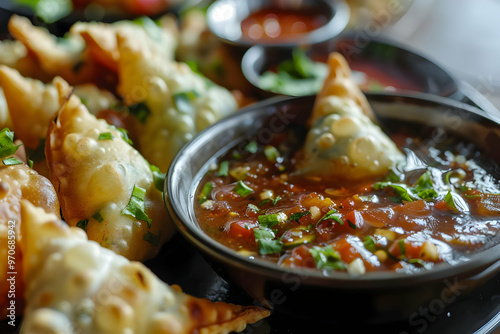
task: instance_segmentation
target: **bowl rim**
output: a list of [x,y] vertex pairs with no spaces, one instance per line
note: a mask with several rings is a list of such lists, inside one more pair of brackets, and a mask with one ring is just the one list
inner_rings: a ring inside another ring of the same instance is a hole
[[[446,263],[440,263],[430,270],[425,270],[410,274],[387,272],[371,272],[358,276],[351,276],[347,273],[334,271],[327,276],[316,270],[280,267],[275,264],[264,260],[248,258],[219,243],[207,235],[199,226],[197,221],[192,221],[176,200],[176,190],[179,182],[179,165],[183,165],[189,156],[189,151],[202,148],[207,142],[211,133],[219,127],[230,124],[237,124],[239,119],[257,112],[272,114],[271,108],[277,104],[291,102],[303,99],[310,99],[314,100],[314,96],[293,97],[285,96],[276,96],[251,105],[207,128],[196,135],[194,139],[184,146],[176,156],[169,169],[165,183],[164,201],[180,233],[203,254],[243,271],[250,271],[277,280],[289,275],[307,276],[307,283],[326,287],[366,289],[394,287],[402,287],[459,276],[469,276],[477,274],[478,269],[495,272],[500,269],[500,243],[470,256],[468,260],[454,265]],[[379,100],[392,99],[409,103],[430,105],[442,108],[452,108],[471,113],[492,122],[500,128],[500,118],[492,119],[481,110],[458,101],[430,94],[421,93],[417,96],[409,94],[379,93],[370,93],[366,95],[369,100],[374,99]],[[194,203],[194,192],[201,178],[199,169],[196,175],[197,179],[193,180],[188,196],[190,203]],[[211,160],[214,160],[228,149],[221,148],[212,158],[204,163],[205,169]],[[233,142],[224,147],[233,146]]]
[[[258,85],[261,74],[255,71],[253,65],[264,56],[267,50],[274,50],[278,52],[291,52],[295,46],[277,47],[261,44],[256,44],[248,48],[243,54],[240,65],[243,75],[248,82],[255,88],[268,94],[279,95],[294,96],[281,93],[277,93],[272,91],[263,89]],[[445,74],[449,79],[450,84],[453,86],[448,96],[440,95],[439,96],[451,98],[460,100],[463,96],[459,83],[455,75],[441,65],[441,64],[431,57],[424,55],[420,52],[389,38],[374,37],[365,40],[366,45],[373,43],[396,48],[422,59],[433,65],[438,70]],[[325,43],[333,42],[337,43],[343,40],[356,40],[356,32],[345,32]],[[395,92],[388,92],[389,94],[422,93],[432,93],[428,91],[411,91],[402,89]],[[312,49],[315,45],[311,45]]]
[[[216,37],[229,44],[247,48],[253,45],[258,45],[262,44],[271,46],[287,47],[304,44],[314,44],[322,42],[338,36],[347,26],[350,16],[350,10],[345,0],[337,0],[333,1],[323,0],[316,0],[312,2],[320,2],[332,9],[333,15],[326,24],[312,31],[297,35],[293,40],[289,39],[280,40],[280,39],[271,42],[261,43],[243,38],[241,34],[236,38],[231,37],[221,29],[221,24],[217,23],[213,18],[214,12],[224,5],[229,5],[234,7],[240,0],[216,0],[208,7],[206,16],[208,28]],[[238,28],[241,26],[241,21],[238,17],[237,20],[240,24]],[[268,5],[265,1],[263,5]]]

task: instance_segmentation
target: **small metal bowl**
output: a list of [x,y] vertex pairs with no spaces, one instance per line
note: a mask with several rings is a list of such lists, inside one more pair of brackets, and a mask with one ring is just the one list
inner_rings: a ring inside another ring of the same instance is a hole
[[[266,138],[292,124],[303,124],[312,108],[314,96],[296,98],[276,97],[251,106],[203,131],[180,151],[171,165],[165,187],[165,201],[181,234],[195,246],[207,258],[222,277],[244,289],[255,300],[281,312],[323,319],[373,323],[383,323],[402,320],[417,314],[420,307],[427,307],[435,300],[450,304],[459,295],[465,295],[500,271],[500,237],[498,233],[491,247],[471,255],[470,260],[453,266],[447,263],[438,264],[432,270],[419,272],[411,275],[388,272],[372,272],[354,278],[343,272],[334,272],[327,278],[319,272],[280,267],[266,261],[245,257],[217,242],[204,233],[197,221],[194,209],[195,193],[200,180],[219,156],[251,137]],[[500,122],[486,117],[480,110],[452,100],[423,94],[418,97],[402,95],[369,94],[368,99],[382,125],[396,121],[406,121],[417,124],[433,126],[473,142],[496,162],[500,162],[498,147],[500,140]]]
[[349,20],[349,8],[345,2],[341,0],[306,0],[300,1],[284,0],[280,1],[274,0],[270,1],[260,0],[218,0],[213,2],[207,11],[207,23],[209,28],[215,35],[228,44],[235,45],[246,48],[259,43],[245,38],[242,34],[241,23],[246,18],[252,13],[260,9],[272,6],[278,8],[285,9],[316,8],[322,13],[326,15],[328,20],[326,24],[310,32],[296,35],[292,38],[284,39],[277,39],[271,43],[266,43],[267,45],[282,46],[289,46],[319,43],[335,37],[343,31]]
[[[355,63],[362,63],[387,72],[388,76],[395,77],[401,77],[406,80],[411,80],[419,89],[406,88],[395,90],[399,92],[403,91],[417,93],[423,92],[461,100],[463,96],[454,77],[433,61],[415,52],[391,42],[377,39],[360,39],[350,33],[335,39],[314,45],[305,50],[311,59],[318,61],[326,61],[328,54],[334,51],[341,53],[355,70]],[[243,56],[241,65],[244,76],[255,88],[257,94],[268,97],[279,93],[262,89],[259,82],[262,74],[267,70],[276,66],[287,59],[291,59],[293,47],[285,48],[277,48],[257,45],[248,49]]]

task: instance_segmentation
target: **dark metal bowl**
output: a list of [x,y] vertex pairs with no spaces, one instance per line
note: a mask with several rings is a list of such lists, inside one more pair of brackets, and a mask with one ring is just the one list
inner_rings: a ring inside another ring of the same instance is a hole
[[327,16],[328,22],[316,30],[296,36],[293,40],[289,39],[278,39],[270,44],[266,42],[266,45],[282,46],[288,46],[319,43],[335,37],[343,31],[349,20],[349,8],[343,0],[305,0],[301,1],[283,0],[274,0],[270,1],[262,0],[217,0],[212,3],[207,12],[207,23],[210,30],[218,37],[226,43],[243,47],[248,47],[256,43],[242,37],[241,25],[242,21],[252,13],[262,8],[273,6],[279,8],[287,8],[300,9],[301,6],[317,8]]
[[[165,187],[165,200],[181,234],[200,250],[225,279],[240,286],[254,299],[281,312],[318,317],[322,319],[360,321],[376,323],[418,318],[421,308],[439,308],[451,303],[461,295],[465,295],[500,270],[500,234],[490,247],[470,256],[470,260],[454,265],[443,263],[436,265],[432,270],[419,272],[411,275],[389,272],[370,272],[360,277],[351,277],[345,272],[334,272],[328,277],[314,271],[285,268],[257,259],[249,259],[220,244],[205,234],[199,226],[194,211],[195,191],[202,177],[216,159],[233,147],[253,136],[263,140],[282,130],[288,125],[305,122],[312,108],[314,96],[296,98],[278,97],[253,105],[205,130],[182,149],[171,165]],[[368,94],[368,98],[382,126],[398,120],[432,126],[444,131],[437,134],[453,133],[474,143],[492,159],[492,163],[500,163],[500,121],[486,117],[480,110],[449,99],[422,94],[418,97],[402,95]]]
[[[363,38],[353,32],[319,44],[313,45],[306,51],[312,59],[326,59],[329,53],[336,51],[342,54],[350,64],[356,61],[362,61],[378,67],[387,67],[397,73],[386,73],[390,76],[405,76],[412,79],[421,89],[415,92],[429,93],[459,100],[463,98],[463,94],[459,90],[456,79],[435,62],[417,53],[395,43],[378,39]],[[264,90],[259,87],[259,81],[262,73],[285,60],[292,58],[292,47],[286,48],[277,48],[257,45],[248,49],[242,59],[242,71],[245,77],[256,89],[261,96],[269,96],[277,94],[270,91]]]

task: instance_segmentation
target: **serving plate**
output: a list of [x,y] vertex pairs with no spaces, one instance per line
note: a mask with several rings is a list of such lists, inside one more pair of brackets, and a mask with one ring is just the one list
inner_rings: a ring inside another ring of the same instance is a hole
[[[303,123],[311,109],[315,96],[298,98],[273,98],[252,106],[203,131],[178,154],[169,171],[165,192],[167,205],[182,235],[203,253],[223,277],[241,287],[254,299],[282,313],[296,314],[335,321],[362,321],[368,323],[387,323],[411,318],[422,307],[436,300],[449,299],[456,292],[463,294],[482,284],[500,271],[500,235],[496,235],[495,245],[471,256],[470,260],[453,265],[445,263],[437,265],[433,270],[407,275],[382,272],[376,272],[353,278],[342,272],[334,272],[328,278],[317,272],[278,267],[273,264],[244,257],[214,241],[203,232],[196,221],[193,204],[198,183],[211,164],[220,156],[239,143],[253,136],[270,136],[284,126],[293,123]],[[441,130],[454,133],[473,142],[498,164],[500,157],[497,147],[500,142],[500,123],[484,115],[480,110],[449,99],[423,94],[416,96],[378,93],[368,95],[368,99],[383,126],[394,119],[433,126]],[[495,172],[498,179],[500,169]]]

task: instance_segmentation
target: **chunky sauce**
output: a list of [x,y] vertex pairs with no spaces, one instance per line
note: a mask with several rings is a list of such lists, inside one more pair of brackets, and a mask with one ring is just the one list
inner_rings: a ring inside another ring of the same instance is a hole
[[203,230],[214,239],[241,254],[274,262],[281,266],[316,268],[326,273],[332,270],[347,271],[354,275],[370,271],[415,271],[431,269],[436,263],[445,261],[453,264],[464,260],[468,254],[491,243],[500,227],[500,183],[479,164],[480,154],[469,145],[458,141],[437,147],[428,144],[433,141],[408,137],[407,133],[392,134],[392,138],[407,154],[407,164],[394,169],[383,178],[355,183],[347,183],[340,180],[328,182],[294,175],[295,158],[301,141],[295,130],[275,135],[273,142],[265,145],[250,141],[241,149],[230,152],[219,161],[219,165],[207,174],[200,184],[195,208],[198,220]]
[[241,23],[242,34],[245,39],[266,43],[275,41],[281,39],[289,39],[293,37],[316,29],[324,25],[327,20],[326,16],[316,10],[310,9],[293,10],[269,7],[257,11],[252,13],[245,19]]

